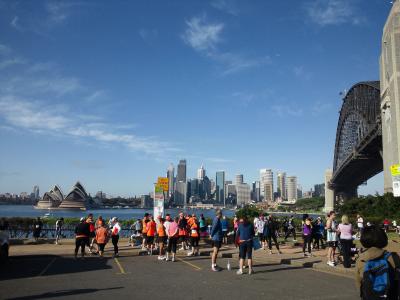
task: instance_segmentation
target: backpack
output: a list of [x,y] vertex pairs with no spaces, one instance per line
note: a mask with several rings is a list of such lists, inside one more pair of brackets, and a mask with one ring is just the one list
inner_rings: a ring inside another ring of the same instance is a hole
[[365,264],[362,282],[361,285],[361,298],[370,300],[379,299],[394,299],[396,288],[394,278],[394,271],[387,259],[393,254],[385,251],[382,256],[368,261]]

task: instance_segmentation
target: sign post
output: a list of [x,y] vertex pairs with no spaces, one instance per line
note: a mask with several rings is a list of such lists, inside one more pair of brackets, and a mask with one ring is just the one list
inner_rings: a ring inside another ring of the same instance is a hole
[[153,214],[154,218],[157,218],[159,216],[164,217],[164,200],[165,200],[163,188],[159,186],[156,183],[154,191],[154,203]]
[[392,184],[393,189],[393,193],[395,197],[400,197],[400,164],[396,164],[391,166]]

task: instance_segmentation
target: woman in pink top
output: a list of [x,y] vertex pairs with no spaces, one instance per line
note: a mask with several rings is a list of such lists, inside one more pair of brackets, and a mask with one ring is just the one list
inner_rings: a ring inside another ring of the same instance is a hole
[[178,234],[178,227],[179,217],[175,217],[174,221],[170,223],[167,233],[168,237],[168,243],[167,250],[166,261],[169,261],[169,257],[171,254],[171,250],[172,252],[172,260],[174,263],[177,248]]
[[343,264],[345,268],[350,268],[351,266],[351,248],[353,240],[352,233],[353,235],[353,230],[352,225],[349,221],[349,219],[347,215],[343,215],[342,218],[342,223],[340,224],[339,225],[337,230],[340,235],[340,241],[342,248],[343,256],[343,260],[344,260]]
[[233,220],[234,233],[233,238],[236,249],[238,246],[236,240],[237,236],[237,232],[239,224],[238,218],[235,216]]

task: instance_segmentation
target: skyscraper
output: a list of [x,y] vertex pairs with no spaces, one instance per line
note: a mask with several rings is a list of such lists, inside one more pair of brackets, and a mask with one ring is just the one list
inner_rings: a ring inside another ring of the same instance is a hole
[[180,160],[177,169],[177,174],[176,181],[178,182],[183,181],[181,182],[186,182],[186,160],[184,159],[182,160]]
[[252,184],[252,200],[256,202],[260,202],[260,181],[254,181]]
[[174,167],[172,163],[171,163],[168,168],[167,171],[167,177],[169,181],[168,184],[169,185],[168,190],[168,196],[171,197],[174,193]]
[[219,171],[217,172],[216,173],[216,202],[220,204],[226,204],[224,203],[225,199],[225,172],[223,171]]
[[272,192],[273,190],[273,173],[271,169],[260,169],[260,182],[261,192],[260,190],[261,195],[265,197],[265,185],[267,184],[271,184],[272,188]]
[[295,176],[288,176],[287,179],[286,183],[287,187],[287,200],[291,202],[295,202],[297,199],[297,177]]
[[241,206],[245,205],[249,203],[251,199],[250,200],[251,193],[250,186],[247,184],[244,183],[236,185],[236,190],[237,196],[236,194],[237,202],[237,206]]
[[241,184],[244,182],[243,179],[243,174],[237,174],[235,177],[235,183],[236,185]]
[[33,189],[34,200],[38,200],[40,196],[39,191],[39,186],[37,185],[35,185]]
[[278,173],[277,178],[277,186],[278,198],[279,196],[282,200],[286,200],[287,199],[286,186],[286,173],[282,172],[283,173]]
[[182,181],[178,181],[177,183],[176,181],[176,189],[174,195],[174,202],[176,206],[178,206],[185,207],[187,202],[187,183]]
[[273,186],[272,183],[269,182],[264,184],[264,201],[268,201],[270,202],[274,200]]
[[197,174],[197,179],[202,180],[203,180],[206,174],[205,170],[203,166],[203,165],[198,169]]

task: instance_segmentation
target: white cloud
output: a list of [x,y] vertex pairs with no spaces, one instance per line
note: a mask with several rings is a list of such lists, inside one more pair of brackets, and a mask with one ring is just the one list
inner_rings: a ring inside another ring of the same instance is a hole
[[272,63],[270,56],[258,57],[248,57],[248,56],[233,52],[223,52],[219,51],[218,46],[222,40],[222,33],[225,25],[222,23],[208,23],[204,16],[202,17],[195,17],[186,22],[187,27],[182,37],[185,43],[201,54],[218,63],[222,68],[221,75],[228,75],[247,69],[261,66]]
[[262,57],[254,57],[256,58],[246,57],[241,55],[228,52],[223,53],[210,53],[209,56],[213,59],[220,63],[224,66],[224,70],[222,71],[222,75],[227,75],[251,68],[258,67],[272,63],[272,59],[268,56]]
[[0,55],[9,55],[7,54],[11,53],[11,49],[7,46],[3,44],[0,44]]
[[224,27],[224,23],[216,23],[214,24],[206,22],[204,17],[200,18],[198,17],[194,17],[190,20],[186,21],[187,29],[182,37],[185,43],[187,44],[197,51],[212,51],[215,47],[221,40],[221,34]]
[[315,0],[306,4],[306,9],[309,17],[311,21],[321,26],[334,25],[338,25],[346,23],[360,24],[364,18],[361,16],[357,15],[357,10],[355,6],[356,0]]
[[10,23],[10,24],[13,28],[17,30],[22,31],[22,28],[19,23],[19,18],[18,16],[14,16]]
[[276,104],[271,107],[272,112],[276,115],[280,117],[292,116],[293,117],[300,117],[303,115],[303,111],[302,109],[295,106],[296,105],[288,104]]
[[237,6],[237,2],[234,0],[213,0],[210,4],[211,4],[211,6],[219,10],[234,16],[238,16],[239,14],[239,10]]
[[24,64],[25,62],[25,60],[18,58],[9,58],[11,59],[6,59],[2,61],[0,61],[0,70],[2,70],[14,65]]
[[149,41],[153,40],[158,37],[158,30],[156,29],[149,29],[141,28],[138,32],[139,36],[145,41]]
[[309,80],[310,80],[312,76],[311,72],[305,71],[307,70],[303,67],[305,66],[296,66],[292,68],[292,71],[295,76],[302,79]]
[[317,116],[318,116],[326,112],[331,110],[332,109],[332,105],[333,104],[324,102],[318,101],[316,101],[311,108],[311,111],[312,115]]

